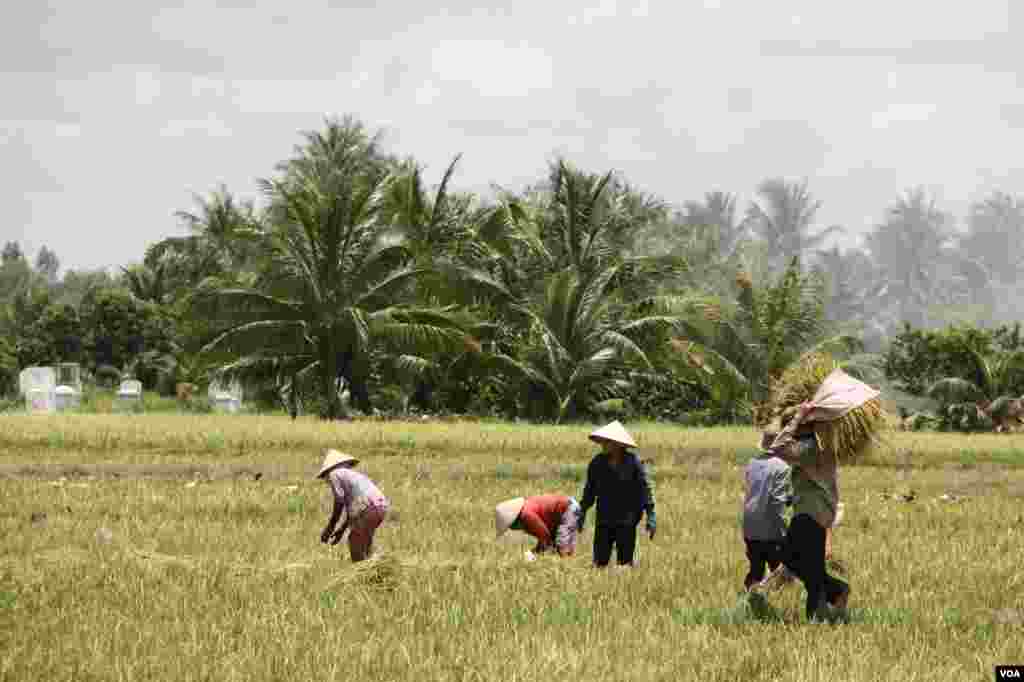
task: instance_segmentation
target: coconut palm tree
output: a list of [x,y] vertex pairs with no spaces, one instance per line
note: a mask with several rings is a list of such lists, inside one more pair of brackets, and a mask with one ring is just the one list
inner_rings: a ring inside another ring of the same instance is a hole
[[341,417],[340,386],[347,386],[357,407],[366,412],[372,408],[368,385],[370,352],[375,349],[416,356],[465,347],[469,337],[458,315],[450,308],[411,304],[408,295],[411,287],[429,271],[414,264],[406,239],[381,228],[378,218],[388,174],[377,148],[377,138],[368,135],[362,125],[350,119],[328,121],[325,130],[305,134],[306,143],[292,160],[278,167],[283,177],[260,181],[270,203],[266,221],[253,241],[266,264],[260,271],[236,283],[216,280],[203,287],[196,301],[229,325],[206,346],[206,351],[221,350],[259,366],[273,361],[294,377],[305,371],[315,373],[325,405],[323,418]]
[[221,186],[207,197],[196,195],[194,199],[197,209],[193,211],[179,211],[174,215],[185,224],[190,234],[183,237],[169,237],[150,246],[143,262],[151,268],[162,262],[169,286],[186,289],[196,286],[206,277],[236,272],[251,265],[253,243],[251,238],[256,230],[257,216],[252,201],[239,201],[225,186]]
[[925,310],[940,298],[942,286],[937,275],[936,265],[947,259],[943,248],[951,239],[950,217],[938,208],[921,188],[906,191],[900,199],[887,209],[885,220],[864,238],[865,247],[879,268],[879,280],[869,296],[878,300],[896,302],[900,311],[900,318],[918,326],[925,321]]
[[636,306],[625,303],[613,294],[612,284],[623,266],[614,264],[587,280],[571,266],[548,278],[543,297],[531,303],[512,306],[528,330],[525,347],[518,358],[500,352],[493,354],[496,366],[518,379],[526,389],[530,408],[541,415],[559,422],[592,410],[598,403],[620,397],[631,387],[628,378],[630,370],[653,371],[654,367],[649,357],[650,348],[665,332],[682,321],[669,310],[680,306],[676,300],[652,298],[645,302],[646,315],[637,315]]
[[831,321],[849,323],[864,317],[866,310],[865,292],[858,287],[858,272],[859,261],[854,254],[843,253],[836,246],[828,250],[818,250],[816,269],[827,284],[827,289],[825,305],[826,315]]
[[737,200],[734,194],[718,191],[706,193],[703,201],[689,201],[684,204],[684,210],[681,217],[683,224],[701,232],[708,231],[706,238],[711,251],[708,255],[710,259],[727,262],[732,259],[748,235],[750,226],[749,217],[739,218],[738,213]]
[[145,301],[160,304],[167,303],[170,297],[170,292],[167,287],[167,280],[168,264],[166,260],[161,260],[152,267],[145,264],[137,264],[121,269],[125,283],[133,296],[141,301]]
[[466,198],[451,194],[449,185],[462,154],[453,159],[447,168],[433,197],[428,196],[422,176],[422,166],[411,160],[400,164],[384,188],[381,210],[382,220],[389,228],[402,237],[418,263],[431,262],[438,257],[451,252],[467,234],[465,227],[468,207]]
[[826,351],[844,353],[860,350],[860,342],[849,334],[825,335],[827,328],[823,308],[823,284],[815,275],[802,273],[798,257],[794,257],[786,270],[774,282],[758,287],[746,271],[737,272],[733,301],[711,298],[704,301],[687,318],[683,333],[674,340],[674,345],[690,368],[692,376],[708,387],[723,418],[734,420],[751,415],[758,419],[761,409],[768,399],[771,382],[803,354],[810,351]]
[[983,263],[1002,284],[1013,284],[1019,280],[1024,261],[1024,250],[1021,245],[1024,235],[1024,200],[1001,192],[997,192],[982,200],[971,205],[967,221],[967,234],[959,238],[959,245],[967,255]]
[[807,182],[793,183],[778,178],[764,180],[756,189],[761,203],[753,202],[748,209],[746,219],[750,226],[767,244],[769,261],[773,267],[779,267],[794,257],[804,257],[806,252],[818,248],[831,234],[843,231],[840,226],[831,226],[815,234],[811,232],[821,202],[813,198],[807,187]]
[[519,207],[513,216],[521,233],[536,234],[545,248],[538,252],[547,262],[547,273],[558,272],[570,267],[585,278],[594,277],[608,265],[622,260],[636,235],[645,223],[663,216],[665,207],[657,200],[641,193],[616,179],[612,171],[600,175],[587,173],[576,168],[563,159],[559,159],[550,166],[547,183],[529,193],[518,202]]

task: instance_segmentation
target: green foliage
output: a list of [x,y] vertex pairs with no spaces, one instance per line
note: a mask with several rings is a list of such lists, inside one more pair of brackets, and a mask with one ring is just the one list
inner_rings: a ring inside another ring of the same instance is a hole
[[100,290],[87,298],[82,305],[84,334],[89,366],[96,367],[103,365],[120,368],[131,367],[136,377],[148,387],[155,387],[160,369],[152,362],[140,362],[140,357],[148,352],[150,360],[173,349],[174,323],[164,309],[155,303],[139,299],[126,290],[109,288]]
[[15,242],[8,242],[3,249],[3,256],[0,262],[0,303],[32,287],[35,281],[34,273],[21,251],[20,246]]
[[[886,376],[899,388],[913,395],[924,395],[935,382],[951,377],[966,380],[976,384],[986,382],[983,358],[1001,354],[1010,354],[1024,349],[1024,342],[1019,324],[988,329],[960,325],[934,330],[914,328],[906,324],[902,332],[893,338],[884,354],[884,368]],[[1019,394],[1024,386],[1009,386],[1010,391]]]
[[587,281],[571,267],[556,273],[548,279],[546,294],[543,300],[515,307],[529,331],[518,359],[498,352],[494,356],[496,364],[517,379],[522,395],[524,413],[536,418],[552,419],[557,422],[581,416],[603,401],[624,397],[630,389],[628,370],[653,371],[654,365],[647,354],[654,342],[665,339],[662,333],[680,324],[682,318],[661,312],[658,307],[671,307],[672,301],[648,301],[651,313],[639,315],[635,308],[619,301],[612,286],[621,266],[615,265],[607,268]]
[[672,422],[683,422],[690,421],[688,415],[703,408],[710,398],[710,392],[707,386],[687,378],[685,374],[671,366],[666,366],[656,372],[634,372],[631,377],[631,388],[628,394],[627,406],[629,415]]
[[941,330],[920,330],[906,325],[903,332],[893,339],[884,357],[885,374],[899,388],[913,395],[925,395],[938,403],[934,418],[914,417],[909,426],[916,429],[929,427],[947,431],[989,431],[994,427],[989,417],[980,411],[979,407],[1010,396],[1016,397],[1024,393],[1024,343],[1019,325],[1001,327],[994,329],[981,329],[964,325],[951,326]]
[[814,349],[842,352],[858,350],[858,340],[849,336],[826,337],[822,283],[815,273],[803,273],[798,258],[793,258],[787,268],[775,281],[758,287],[746,272],[741,271],[736,278],[735,300],[731,301],[708,299],[698,306],[688,320],[685,332],[672,342],[679,355],[679,367],[692,380],[704,386],[709,396],[710,409],[719,419],[730,421],[746,421],[756,416],[755,411],[767,401],[770,383],[805,352]]
[[498,188],[493,201],[454,189],[459,153],[430,187],[419,161],[388,155],[363,124],[349,116],[310,133],[261,185],[267,200],[262,208],[220,186],[176,215],[188,232],[150,245],[141,259],[113,278],[104,270],[60,272],[60,260],[46,247],[31,262],[17,242],[5,243],[0,260],[0,392],[10,392],[17,368],[77,360],[105,386],[130,373],[167,396],[179,382],[205,386],[216,368],[223,378],[242,377],[249,400],[260,407],[341,417],[345,399],[362,411],[453,413],[555,420],[612,415],[706,423],[756,420],[771,381],[808,350],[851,351],[862,341],[877,352],[904,321],[921,326],[964,321],[948,330],[899,333],[885,356],[886,373],[898,388],[940,401],[937,420],[946,429],[974,423],[968,405],[1022,389],[1015,352],[1023,350],[1019,330],[981,328],[994,320],[1018,317],[1024,201],[998,192],[972,206],[963,232],[922,190],[911,190],[890,206],[862,250],[825,249],[827,237],[841,228],[816,229],[819,202],[804,183],[771,178],[757,185],[755,199],[742,207],[735,193],[715,191],[676,210],[612,172],[591,173],[560,157],[549,164],[540,182],[516,192]]
[[37,294],[24,292],[15,298],[13,307],[14,311],[12,327],[15,341],[15,354],[20,367],[54,364],[60,362],[81,362],[83,349],[83,324],[77,310],[69,304],[52,302],[47,293]]
[[0,335],[0,398],[7,396],[12,396],[18,392],[18,384],[19,368],[17,360],[16,351],[12,340],[6,336]]
[[449,307],[416,305],[408,300],[412,289],[428,270],[413,263],[405,236],[381,229],[378,221],[388,174],[377,150],[377,144],[356,121],[328,121],[324,131],[306,134],[306,145],[297,149],[297,156],[279,166],[281,177],[260,182],[271,204],[263,221],[255,227],[251,245],[263,265],[249,277],[208,279],[194,299],[196,313],[206,313],[228,326],[203,349],[223,352],[235,361],[224,367],[227,373],[286,382],[308,373],[318,377],[319,392],[326,402],[322,417],[334,419],[342,415],[340,387],[347,386],[358,409],[371,411],[368,383],[372,351],[379,349],[418,360],[425,354],[456,350],[467,343],[465,318]]

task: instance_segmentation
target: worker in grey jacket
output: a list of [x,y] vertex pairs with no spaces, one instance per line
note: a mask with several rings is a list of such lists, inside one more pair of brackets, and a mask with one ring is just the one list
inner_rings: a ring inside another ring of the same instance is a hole
[[780,458],[763,453],[749,462],[745,470],[745,496],[743,514],[743,535],[750,567],[744,581],[746,590],[765,578],[765,564],[773,571],[780,564],[787,530],[784,514],[786,507],[792,504],[791,472],[789,465]]

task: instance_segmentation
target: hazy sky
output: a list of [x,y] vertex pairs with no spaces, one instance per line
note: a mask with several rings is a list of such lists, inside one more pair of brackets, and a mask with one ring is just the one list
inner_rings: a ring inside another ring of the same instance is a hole
[[0,23],[0,168],[3,179],[0,241],[20,240],[31,255],[44,243],[55,250],[65,267],[96,267],[140,260],[146,244],[183,230],[172,214],[222,182],[246,196],[299,141],[298,131],[319,127],[325,115],[354,113],[372,127],[385,127],[391,150],[425,161],[432,184],[455,153],[465,152],[457,185],[484,190],[490,182],[517,189],[543,175],[546,160],[559,152],[589,170],[617,169],[636,185],[677,204],[717,188],[749,197],[759,180],[772,175],[809,179],[812,192],[824,202],[819,221],[863,232],[909,184],[932,189],[944,207],[961,216],[968,202],[995,188],[1024,195],[1024,13],[1012,0],[930,1],[698,0],[684,2],[527,0],[481,9],[479,1],[451,2],[446,10],[426,9],[427,3],[293,1],[257,8],[245,3],[193,0],[168,10],[152,0],[84,2],[25,0],[5,4]]

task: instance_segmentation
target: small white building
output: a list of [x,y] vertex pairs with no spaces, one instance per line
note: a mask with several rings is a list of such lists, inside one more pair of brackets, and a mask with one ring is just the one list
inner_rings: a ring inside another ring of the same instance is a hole
[[82,393],[80,366],[76,363],[61,363],[56,366],[56,373],[57,385],[55,391],[55,405],[56,411],[61,412],[76,409],[80,404]]
[[64,412],[76,409],[80,403],[80,395],[73,387],[65,385],[55,387],[55,408],[57,412]]
[[208,395],[214,410],[218,412],[232,414],[238,413],[241,409],[242,405],[243,390],[240,382],[236,380],[228,384],[224,384],[218,380],[214,380],[209,386]]
[[19,386],[20,394],[25,398],[27,411],[31,414],[51,414],[56,411],[56,396],[57,376],[53,367],[30,367],[23,370],[19,376]]
[[142,405],[142,393],[143,389],[141,381],[130,379],[121,382],[115,401],[115,408],[121,410],[130,410]]

